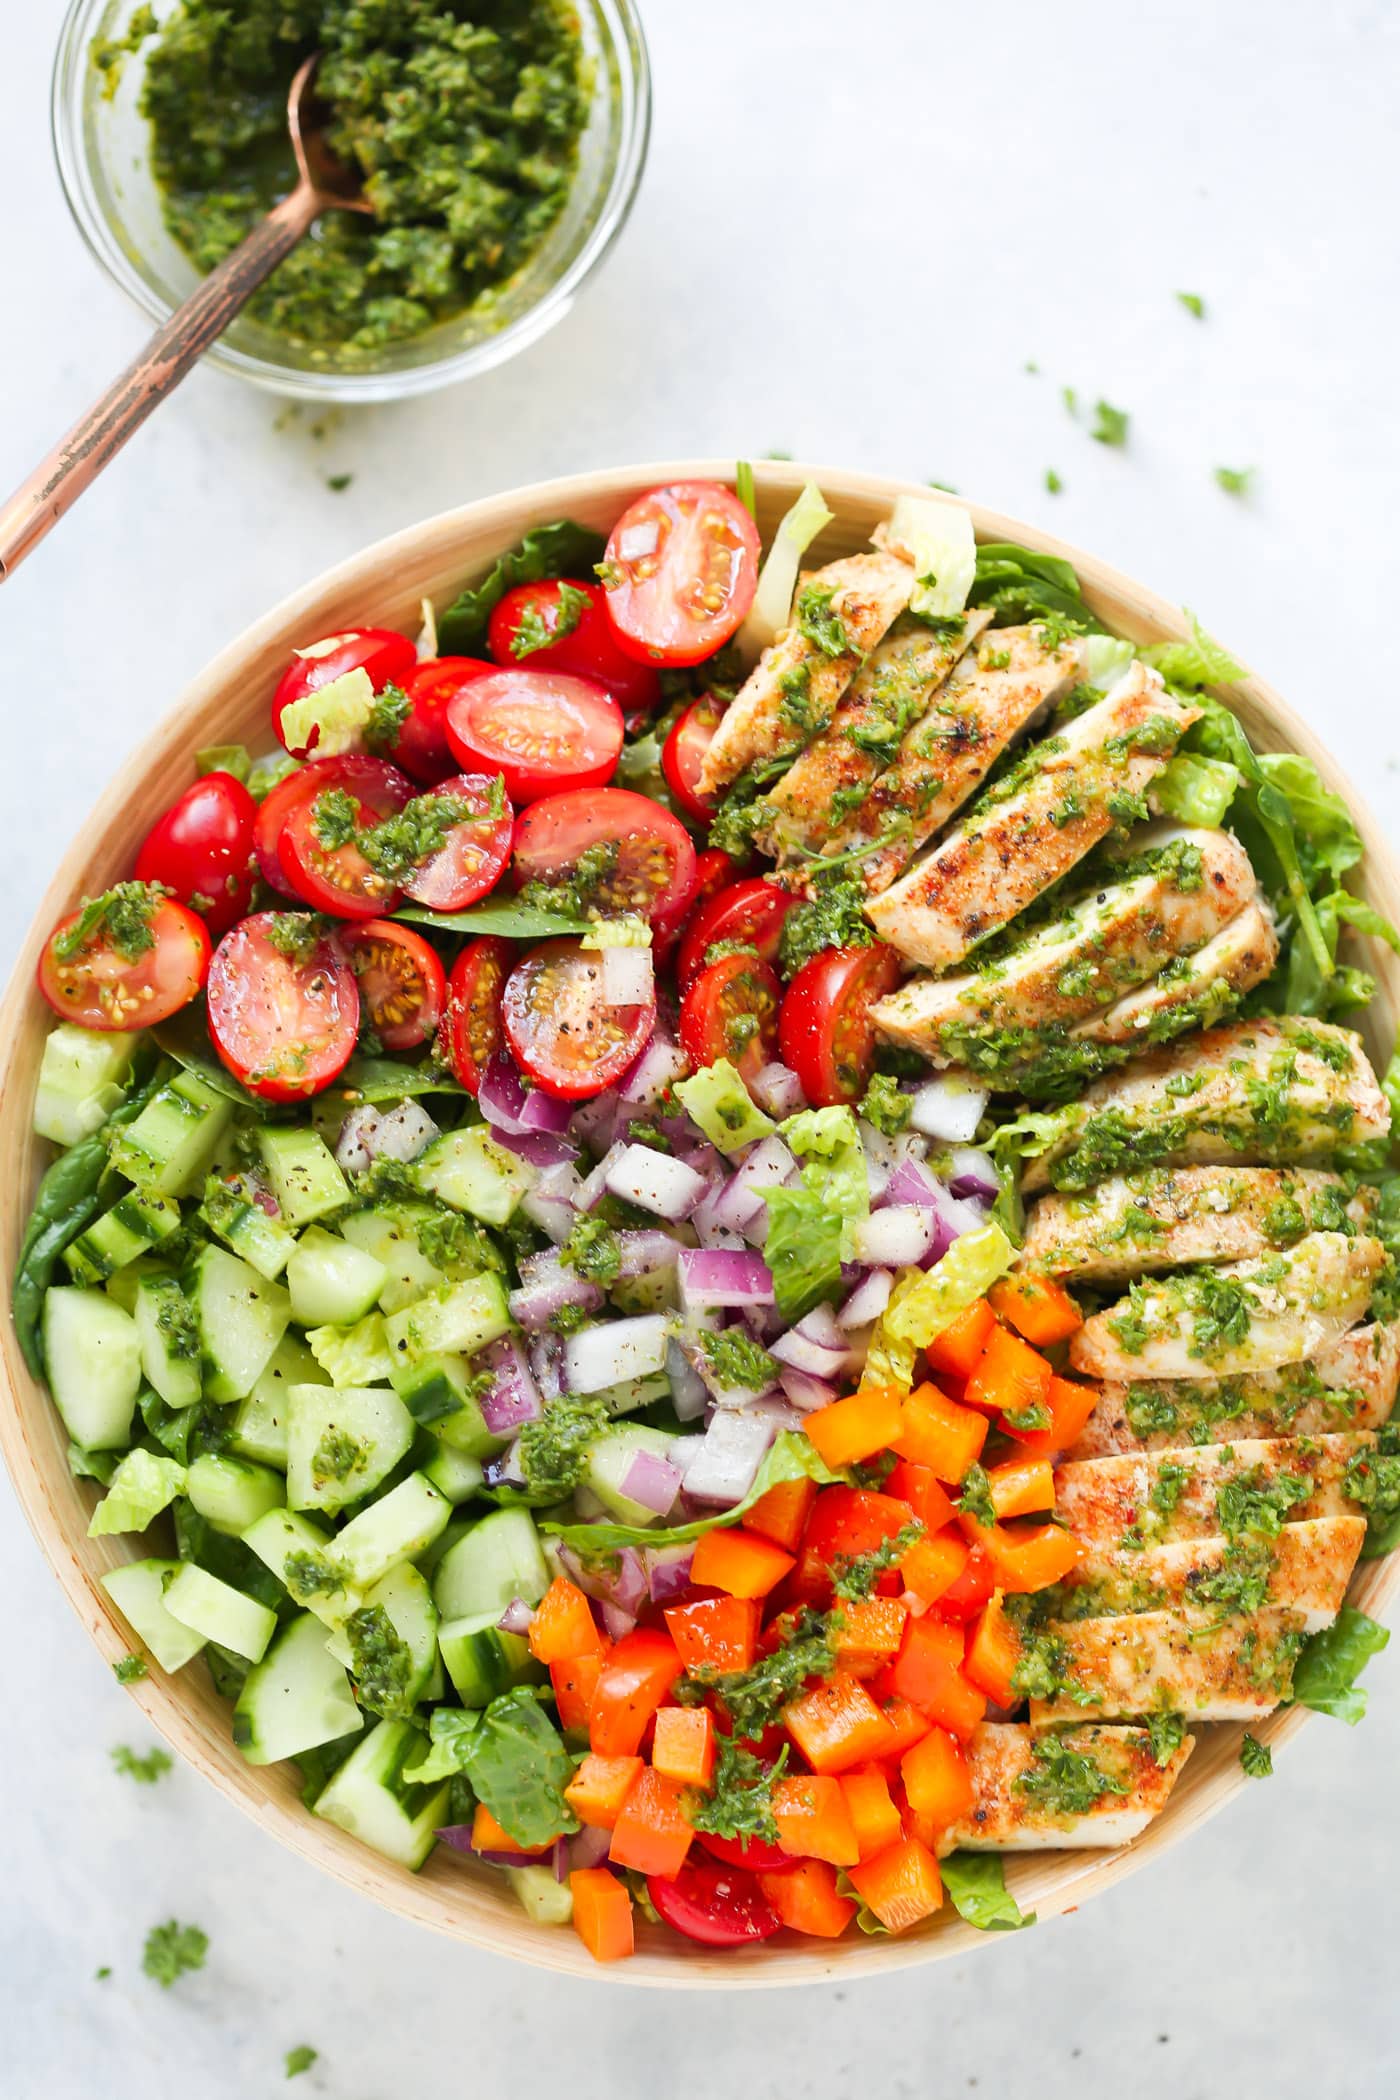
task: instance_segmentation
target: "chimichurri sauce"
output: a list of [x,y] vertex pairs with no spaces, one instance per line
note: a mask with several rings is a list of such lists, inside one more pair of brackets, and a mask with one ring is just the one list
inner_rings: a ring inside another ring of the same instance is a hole
[[213,269],[296,180],[286,129],[286,95],[298,64],[319,49],[318,94],[332,112],[328,143],[345,164],[360,169],[375,218],[329,212],[249,304],[256,321],[303,346],[371,353],[464,311],[521,269],[564,207],[588,110],[587,71],[576,13],[561,0],[237,0],[184,0],[150,48],[141,103],[152,129],[154,171],[170,232],[203,273]]

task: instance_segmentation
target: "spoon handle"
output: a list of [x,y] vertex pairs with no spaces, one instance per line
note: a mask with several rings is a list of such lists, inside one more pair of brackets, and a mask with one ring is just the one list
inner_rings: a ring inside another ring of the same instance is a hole
[[323,204],[315,189],[304,181],[283,199],[151,338],[143,352],[109,388],[0,509],[0,581],[9,576],[239,313],[249,298],[306,233]]

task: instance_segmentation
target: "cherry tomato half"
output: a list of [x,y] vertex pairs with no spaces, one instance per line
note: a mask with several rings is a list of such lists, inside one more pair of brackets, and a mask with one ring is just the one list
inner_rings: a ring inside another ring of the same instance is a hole
[[[295,807],[285,822],[279,839],[279,861],[285,881],[303,903],[313,909],[346,919],[371,919],[393,911],[400,891],[368,861],[353,837],[343,840],[325,831],[322,798]],[[376,811],[352,798],[355,833],[372,831],[379,820]]]
[[875,1040],[869,1009],[901,981],[901,959],[893,949],[878,943],[873,946],[826,950],[811,958],[795,975],[783,1002],[780,1030],[781,1058],[798,1076],[809,1101],[815,1106],[832,1106],[859,1100],[868,1085],[873,1067]]
[[289,898],[300,895],[283,874],[278,850],[282,830],[293,809],[312,802],[321,793],[342,787],[382,818],[402,809],[413,796],[413,785],[406,775],[382,759],[366,755],[350,754],[309,762],[277,784],[267,795],[258,811],[253,842],[263,880]]
[[495,666],[489,662],[463,657],[426,659],[418,664],[404,685],[410,705],[390,752],[391,759],[422,786],[434,786],[456,770],[458,763],[447,740],[446,714],[449,703],[466,685],[478,678],[494,674]]
[[689,926],[709,899],[733,883],[740,872],[739,864],[719,849],[706,848],[697,855],[694,888],[684,919],[675,931],[668,930],[665,934],[654,934],[653,943],[654,956],[658,966],[668,961]]
[[646,796],[624,788],[571,790],[533,802],[516,823],[513,862],[518,883],[566,881],[585,855],[606,863],[587,883],[586,902],[608,916],[634,912],[666,930],[688,910],[695,884],[696,852],[689,834],[676,817]]
[[657,488],[637,499],[616,523],[606,550],[606,600],[608,615],[621,648],[641,661],[685,667],[707,658],[732,637],[750,609],[757,585],[761,551],[757,525],[733,492],[714,482],[685,482]]
[[359,1026],[360,1003],[355,973],[327,940],[318,941],[304,959],[277,946],[268,936],[278,914],[260,913],[245,919],[220,942],[208,974],[208,1015],[211,1038],[223,1063],[251,1092],[275,1102],[299,1101],[324,1089],[343,1070],[354,1049]]
[[670,790],[686,813],[700,822],[708,823],[716,808],[713,800],[702,795],[699,788],[699,778],[705,756],[725,710],[711,695],[706,694],[694,701],[677,720],[662,750],[662,770]]
[[246,787],[232,774],[215,770],[195,782],[152,827],[137,854],[134,872],[138,881],[160,883],[203,918],[216,938],[248,910],[253,888],[253,842],[259,808]]
[[485,1066],[504,1043],[501,1015],[502,996],[513,952],[512,944],[502,938],[486,936],[470,942],[460,953],[448,978],[446,1003],[439,1035],[439,1049],[461,1085],[475,1098]]
[[602,785],[613,775],[623,740],[623,717],[615,699],[596,682],[545,670],[500,670],[467,683],[446,705],[447,741],[465,770],[504,775],[508,795],[517,806],[558,790]]
[[504,990],[501,1012],[506,1041],[519,1066],[545,1092],[559,1099],[582,1099],[597,1095],[619,1078],[650,1039],[655,1025],[655,1001],[613,1008],[604,1003],[600,957],[573,939],[559,938],[532,949],[512,970]]
[[91,920],[86,934],[76,938],[87,907],[66,915],[53,930],[39,960],[38,985],[49,1005],[65,1019],[89,1029],[114,1032],[157,1025],[190,1003],[202,987],[210,966],[210,938],[203,921],[180,902],[155,895],[146,910],[133,902]]
[[751,1944],[770,1938],[781,1928],[781,1921],[764,1898],[755,1874],[708,1857],[691,1854],[673,1878],[649,1876],[646,1889],[661,1919],[689,1939],[711,1946],[728,1947]]
[[569,579],[520,585],[507,592],[491,615],[487,641],[493,659],[503,667],[524,666],[576,675],[604,685],[626,714],[651,712],[661,697],[660,677],[655,669],[626,655],[619,646],[607,617],[605,595],[599,584]]
[[[287,744],[280,727],[286,707],[357,669],[365,669],[376,693],[389,683],[403,684],[417,662],[414,643],[396,631],[376,628],[356,628],[323,638],[294,653],[293,661],[279,681],[272,702],[273,725],[280,742]],[[293,755],[304,756],[308,753],[299,749]]]
[[422,863],[403,881],[403,893],[429,908],[445,913],[463,910],[492,890],[510,859],[515,820],[508,800],[503,802],[498,815],[489,814],[499,792],[498,780],[479,774],[460,774],[440,783],[431,793],[457,798],[471,810],[474,816],[453,826],[440,850]]
[[761,1837],[751,1836],[746,1839],[721,1837],[711,1832],[696,1832],[699,1843],[718,1860],[731,1867],[745,1869],[753,1873],[787,1870],[797,1865],[794,1857]]
[[772,965],[778,958],[782,930],[788,914],[800,900],[796,896],[761,878],[753,878],[726,888],[694,912],[681,945],[677,965],[677,979],[683,994],[706,967],[705,958],[710,947],[722,942],[739,942],[754,948],[760,960]]
[[782,994],[777,976],[769,965],[749,954],[733,954],[704,969],[687,990],[681,1005],[679,1032],[681,1045],[697,1070],[722,1058],[733,1064],[747,1081],[777,1057],[779,1007]]
[[447,1000],[444,967],[432,946],[410,927],[390,920],[372,920],[347,929],[338,936],[338,945],[355,973],[365,1026],[377,1036],[386,1051],[398,1053],[418,1046],[437,1030]]

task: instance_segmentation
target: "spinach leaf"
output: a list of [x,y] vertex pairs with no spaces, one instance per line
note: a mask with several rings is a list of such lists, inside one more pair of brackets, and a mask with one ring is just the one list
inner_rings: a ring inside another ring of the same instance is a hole
[[628,1546],[665,1547],[690,1543],[716,1528],[737,1523],[772,1485],[807,1477],[822,1485],[834,1484],[843,1477],[825,1465],[807,1439],[786,1430],[780,1434],[760,1466],[752,1487],[739,1503],[710,1517],[667,1528],[601,1523],[567,1525],[546,1521],[540,1526],[544,1531],[558,1535],[568,1546],[588,1558],[615,1553]]
[[462,1749],[461,1760],[473,1789],[502,1829],[522,1847],[542,1846],[579,1826],[562,1792],[573,1776],[574,1764],[558,1731],[531,1690],[522,1688],[503,1694],[489,1704]]
[[430,1747],[415,1764],[404,1766],[404,1781],[422,1784],[434,1784],[444,1779],[457,1779],[465,1773],[471,1747],[483,1719],[482,1711],[442,1707],[433,1710],[429,1717]]
[[401,907],[393,917],[451,932],[465,932],[534,941],[560,934],[578,934],[588,931],[590,922],[503,898],[459,912],[443,913],[412,905]]
[[1343,1606],[1335,1622],[1312,1636],[1303,1648],[1293,1675],[1293,1702],[1355,1725],[1367,1712],[1367,1694],[1355,1684],[1369,1659],[1388,1645],[1389,1631],[1352,1606]]
[[490,615],[507,591],[521,584],[568,576],[590,579],[606,548],[604,537],[568,519],[536,526],[514,547],[503,553],[481,581],[464,589],[446,610],[437,616],[439,654],[472,656],[482,653]]
[[152,1031],[154,1039],[165,1054],[185,1069],[193,1073],[212,1091],[233,1102],[260,1120],[286,1120],[294,1111],[281,1109],[251,1093],[243,1087],[213,1054],[210,1044],[204,1006],[202,1000]]
[[1010,543],[986,543],[977,548],[975,576],[968,598],[969,606],[994,608],[994,625],[1022,624],[1045,616],[1068,622],[1088,631],[1102,631],[1102,624],[1082,597],[1076,572],[1068,561]]
[[979,1930],[1016,1930],[1036,1923],[1036,1913],[1023,1913],[1005,1885],[1003,1861],[998,1854],[957,1851],[940,1860],[939,1867],[943,1883],[960,1916]]
[[413,1064],[400,1062],[392,1058],[355,1055],[323,1098],[343,1098],[369,1102],[394,1101],[426,1094],[461,1094],[466,1092],[448,1070],[429,1059]]

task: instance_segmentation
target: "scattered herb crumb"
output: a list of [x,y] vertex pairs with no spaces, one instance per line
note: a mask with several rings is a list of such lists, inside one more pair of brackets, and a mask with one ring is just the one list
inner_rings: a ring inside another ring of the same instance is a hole
[[1227,493],[1239,497],[1248,496],[1255,469],[1236,469],[1220,466],[1214,469],[1214,478],[1218,486]]
[[1040,367],[1036,361],[1028,359],[1025,363],[1023,368],[1025,372],[1030,375],[1038,376],[1040,372]]
[[765,459],[773,461],[792,461],[793,455],[790,451],[781,449],[771,449],[762,454]]
[[318,2059],[318,2051],[309,2045],[303,2044],[290,2049],[285,2056],[285,2076],[289,2079],[308,2071]]
[[1095,405],[1095,421],[1090,432],[1092,438],[1103,445],[1120,448],[1127,444],[1130,419],[1128,413],[1114,407],[1101,398]]
[[95,1972],[94,1980],[100,1981],[108,1979],[112,1973],[111,1965],[102,1965]]
[[941,480],[930,478],[927,485],[944,493],[955,494],[959,493],[955,486]]
[[113,1666],[114,1674],[118,1682],[124,1685],[144,1679],[148,1673],[148,1666],[143,1656],[131,1653],[118,1660]]
[[166,1988],[171,1987],[183,1973],[200,1969],[204,1966],[208,1945],[207,1935],[198,1926],[183,1926],[173,1919],[150,1930],[145,1942],[142,1965],[144,1972]]
[[143,1756],[135,1754],[127,1745],[119,1745],[111,1751],[112,1760],[118,1773],[131,1778],[141,1784],[153,1784],[172,1767],[172,1758],[158,1746]]
[[1246,1733],[1243,1737],[1240,1750],[1240,1764],[1246,1775],[1252,1778],[1264,1778],[1272,1775],[1273,1769],[1271,1749],[1262,1744],[1251,1734]]
[[1203,298],[1199,294],[1183,291],[1177,291],[1176,296],[1179,303],[1198,320],[1205,318],[1205,306]]
[[346,472],[327,476],[326,485],[331,492],[342,492],[350,487],[354,478],[353,473]]
[[1045,474],[1045,489],[1053,495],[1061,493],[1064,485],[1062,479],[1056,470],[1048,467]]
[[1075,388],[1066,384],[1061,390],[1061,396],[1065,409],[1071,417],[1078,416],[1078,400]]

